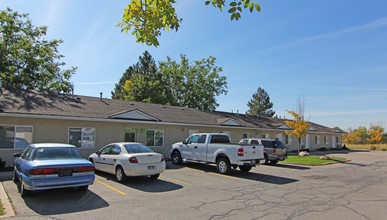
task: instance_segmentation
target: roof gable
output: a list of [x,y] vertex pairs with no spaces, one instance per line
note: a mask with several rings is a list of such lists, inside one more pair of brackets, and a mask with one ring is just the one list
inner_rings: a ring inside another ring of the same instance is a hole
[[308,130],[311,131],[318,131],[314,126],[310,126]]
[[160,121],[160,120],[152,116],[141,111],[137,109],[129,111],[128,111],[110,116],[108,117],[111,118],[124,119],[137,120],[141,120],[156,121]]
[[224,121],[218,124],[221,124],[219,125],[230,126],[244,126],[243,124],[234,119],[228,119]]
[[282,129],[291,130],[291,129],[287,124],[283,124],[279,127],[277,128]]

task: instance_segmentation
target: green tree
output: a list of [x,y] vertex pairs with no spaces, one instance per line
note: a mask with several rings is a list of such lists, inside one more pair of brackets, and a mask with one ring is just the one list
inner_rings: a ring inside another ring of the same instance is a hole
[[[124,13],[122,16],[122,20],[117,26],[121,28],[121,31],[126,33],[130,30],[132,30],[131,34],[136,36],[137,42],[144,43],[150,46],[153,45],[156,47],[160,44],[157,38],[161,35],[161,30],[170,29],[177,31],[180,26],[182,19],[178,17],[173,4],[175,4],[175,0],[131,0],[127,8],[124,9]],[[209,0],[205,1],[206,5],[212,5],[221,11],[225,8],[229,8],[228,13],[231,13],[231,20],[240,20],[242,11],[247,8],[252,13],[256,8],[257,12],[261,10],[259,4],[249,0],[230,0],[228,6],[226,6],[226,0]]]
[[8,87],[34,89],[41,91],[50,91],[58,93],[62,92],[67,93],[71,92],[72,86],[69,80],[76,71],[76,67],[66,70],[61,70],[61,66],[66,64],[59,60],[65,56],[58,53],[58,46],[64,41],[58,40],[47,41],[43,37],[46,35],[47,27],[34,27],[26,14],[20,14],[8,8],[0,11],[0,30],[1,34],[0,45],[0,76],[3,86]]
[[168,99],[168,104],[179,106],[185,106],[193,108],[197,108],[203,110],[215,110],[218,105],[216,101],[216,96],[223,94],[227,94],[227,82],[225,76],[220,76],[219,74],[222,70],[222,68],[215,65],[216,58],[211,56],[208,58],[194,61],[192,66],[186,56],[187,55],[180,55],[181,59],[180,63],[174,61],[169,57],[167,57],[167,61],[163,62],[159,62],[159,70],[162,74],[164,78],[166,96]]
[[153,58],[148,51],[145,51],[143,55],[139,57],[139,61],[135,64],[127,69],[121,78],[119,82],[115,85],[115,89],[112,93],[112,98],[115,99],[137,101],[154,103],[165,104],[165,95],[162,75],[157,71],[157,67],[156,63]]
[[272,110],[273,106],[273,104],[274,103],[270,102],[270,98],[268,94],[265,90],[260,87],[257,90],[257,92],[253,94],[252,99],[248,102],[247,106],[250,108],[247,113],[247,114],[251,115],[264,116],[269,117],[273,117],[275,113],[276,112]]
[[227,93],[226,77],[218,75],[223,69],[215,65],[216,58],[211,57],[197,61],[196,60],[192,66],[185,55],[181,55],[181,59],[180,63],[167,56],[167,61],[159,62],[159,67],[157,67],[151,55],[146,51],[143,56],[139,58],[139,62],[133,66],[129,67],[120,80],[112,94],[112,98],[117,99],[138,101],[162,104],[178,106],[184,106],[206,110],[214,110],[218,105],[215,97]]

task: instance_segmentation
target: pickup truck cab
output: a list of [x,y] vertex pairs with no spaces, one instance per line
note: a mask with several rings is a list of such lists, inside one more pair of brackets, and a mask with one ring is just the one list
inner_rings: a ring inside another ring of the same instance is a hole
[[192,135],[184,141],[173,144],[171,150],[171,156],[173,164],[181,164],[185,160],[212,163],[216,164],[217,172],[224,174],[229,173],[232,167],[234,168],[239,167],[240,171],[246,172],[250,171],[253,166],[259,165],[260,161],[264,159],[263,150],[263,146],[258,144],[254,145],[249,145],[231,144],[229,136],[227,134],[219,133],[200,133]]
[[285,160],[287,157],[287,148],[281,141],[277,140],[264,139],[254,138],[245,138],[247,139],[243,139],[238,143],[241,144],[250,144],[248,145],[255,144],[259,144],[264,146],[264,156],[265,160],[264,164],[268,164],[269,161],[272,164],[276,164],[280,161]]

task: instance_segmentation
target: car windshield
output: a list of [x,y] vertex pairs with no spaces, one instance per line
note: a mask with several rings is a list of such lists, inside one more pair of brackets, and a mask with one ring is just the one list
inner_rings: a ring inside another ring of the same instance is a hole
[[37,160],[50,160],[69,159],[82,159],[82,157],[76,148],[64,147],[44,147],[42,148],[37,148],[35,154],[34,159]]
[[123,144],[123,145],[129,154],[136,153],[148,153],[153,152],[152,150],[145,146],[141,144]]
[[280,141],[273,141],[274,147],[277,148],[283,148],[283,149],[287,147]]

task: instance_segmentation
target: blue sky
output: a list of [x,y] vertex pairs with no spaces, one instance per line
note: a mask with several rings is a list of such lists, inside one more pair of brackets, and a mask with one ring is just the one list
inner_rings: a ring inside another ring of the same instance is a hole
[[261,4],[262,13],[243,13],[240,21],[230,21],[230,16],[226,11],[222,13],[216,8],[204,5],[205,0],[177,0],[177,13],[184,20],[178,32],[164,32],[160,40],[160,46],[156,48],[138,44],[133,36],[122,33],[115,25],[119,22],[124,9],[130,1],[78,0],[1,0],[0,5],[1,10],[9,7],[21,13],[29,13],[34,26],[48,26],[48,33],[45,39],[61,39],[65,42],[59,47],[59,52],[65,56],[63,60],[69,66],[78,66],[77,72],[72,78],[75,88],[75,93],[79,95],[98,96],[101,91],[104,97],[109,98],[114,86],[128,67],[136,63],[145,50],[149,51],[156,61],[165,61],[167,56],[180,61],[180,54],[185,54],[192,61],[213,56],[217,58],[216,65],[224,68],[222,74],[228,78],[228,94],[217,97],[219,111],[238,112],[244,113],[248,110],[247,103],[259,86],[269,93],[275,111],[281,116],[288,116],[285,110],[296,110],[296,104],[299,97],[305,97],[305,115],[311,121],[330,127],[338,126],[343,129],[354,128],[361,126],[369,127],[371,123],[386,127],[387,123],[387,1],[383,0],[362,1],[344,0],[313,1],[307,0],[266,0],[256,1]]

